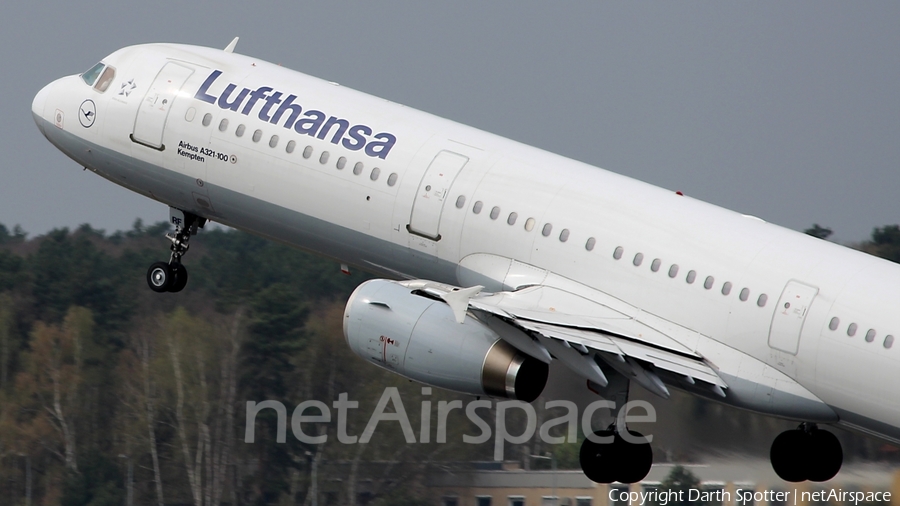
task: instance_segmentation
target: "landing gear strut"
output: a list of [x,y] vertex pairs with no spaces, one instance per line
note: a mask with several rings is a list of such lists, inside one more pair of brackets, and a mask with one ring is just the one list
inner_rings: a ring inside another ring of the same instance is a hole
[[167,292],[180,292],[186,285],[188,277],[186,268],[181,264],[181,257],[188,251],[190,237],[197,233],[197,229],[203,227],[206,220],[190,213],[180,211],[173,208],[171,212],[171,221],[175,226],[175,232],[165,235],[171,242],[171,254],[168,262],[154,262],[147,271],[147,281],[150,289],[158,293]]
[[788,482],[799,482],[807,480],[818,482],[826,481],[834,477],[839,471],[842,465],[843,455],[840,443],[836,437],[830,432],[820,429],[814,423],[803,423],[796,429],[783,432],[773,442],[770,453],[771,462],[774,470],[779,477]]
[[623,483],[636,483],[645,478],[651,469],[653,457],[651,446],[641,433],[627,429],[619,416],[620,411],[628,400],[629,380],[621,374],[611,369],[603,369],[609,383],[604,389],[590,382],[589,388],[603,397],[616,403],[611,411],[614,422],[605,430],[595,432],[588,438],[583,441],[579,455],[580,464],[585,475],[594,482],[609,483],[616,481]]

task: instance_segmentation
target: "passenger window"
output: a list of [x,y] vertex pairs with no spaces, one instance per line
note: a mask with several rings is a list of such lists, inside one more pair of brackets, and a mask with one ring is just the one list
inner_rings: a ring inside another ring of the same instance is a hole
[[482,201],[476,201],[473,207],[473,213],[476,214],[480,214],[481,211],[483,207],[483,205]]
[[725,282],[722,287],[721,293],[726,296],[730,294],[732,287],[732,283],[730,282]]
[[327,164],[329,157],[329,152],[327,151],[323,151],[320,156],[319,160],[321,165],[322,164]]
[[658,272],[661,266],[661,259],[657,258],[652,261],[651,266],[651,271],[654,272]]
[[358,162],[354,165],[353,174],[356,175],[360,175],[364,167],[364,166],[362,162]]
[[466,199],[464,195],[460,195],[457,199],[455,204],[458,209],[462,209],[464,207]]
[[633,259],[633,265],[635,266],[639,266],[642,264],[643,258],[643,254],[639,252],[640,253],[636,253]]
[[227,118],[223,118],[220,122],[218,128],[218,130],[222,132],[226,131],[228,127],[228,123],[229,123]]
[[258,129],[256,130],[255,130],[252,136],[252,140],[255,144],[261,140],[262,132],[262,131]]
[[370,180],[375,181],[377,180],[380,174],[380,168],[376,167],[371,171],[370,176]]
[[496,220],[499,216],[500,212],[500,208],[498,206],[494,206],[491,211],[490,213],[490,217],[492,220]]
[[303,158],[305,159],[309,159],[313,153],[313,147],[311,146],[306,146],[302,154]]
[[767,301],[767,295],[765,294],[761,294],[758,298],[757,303],[758,307],[763,307],[766,305]]
[[588,251],[592,251],[594,248],[596,243],[596,239],[593,237],[589,237],[591,238],[588,238],[585,245],[585,249]]
[[206,127],[210,125],[212,120],[212,114],[210,113],[206,113],[203,118],[202,120],[202,124],[205,128]]
[[246,128],[244,124],[240,124],[236,129],[235,133],[236,137],[241,137],[244,135]]
[[338,170],[342,170],[345,168],[347,159],[345,159],[347,158],[342,156],[337,160],[336,167]]
[[847,331],[847,335],[851,337],[855,336],[855,335],[857,331],[858,327],[856,323],[851,323],[848,327]]
[[87,71],[82,74],[81,76],[83,80],[87,85],[92,86],[97,79],[103,69],[105,65],[101,62],[96,64]]
[[676,264],[672,264],[669,269],[668,274],[670,278],[675,278],[677,275],[679,270],[679,266]]
[[279,136],[277,135],[273,135],[270,139],[269,143],[269,147],[274,149],[277,145],[279,140]]
[[886,336],[883,343],[883,348],[888,349],[892,347],[894,341],[894,337],[891,335],[887,335],[889,336]]
[[696,271],[692,270],[690,270],[687,275],[686,278],[686,283],[691,284],[695,281],[696,277]]
[[515,212],[511,212],[508,217],[507,222],[510,226],[514,225],[517,219],[517,213]]
[[705,279],[704,284],[704,288],[708,290],[712,288],[713,286],[715,281],[713,276],[709,276]]
[[94,89],[102,93],[106,91],[113,80],[115,76],[115,69],[111,67],[106,67],[101,75],[100,79],[99,79],[94,87]]
[[566,242],[568,239],[570,234],[569,229],[563,229],[560,234],[558,239],[562,242]]
[[[838,317],[833,317],[830,321],[829,325],[829,329],[833,331],[837,329],[840,323],[840,321]],[[874,332],[872,336],[874,339]]]
[[865,337],[865,341],[870,343],[873,342],[876,336],[876,331],[873,329],[869,329]]
[[750,292],[748,288],[744,287],[741,291],[739,295],[739,299],[742,301],[747,301],[749,297]]
[[286,148],[286,152],[288,153],[292,153],[295,149],[296,143],[293,139],[287,143]]
[[624,249],[620,246],[614,250],[613,257],[616,261],[622,258],[624,251]]
[[387,182],[388,186],[393,187],[396,183],[398,178],[398,174],[397,173],[393,173],[388,177]]
[[542,230],[542,234],[544,237],[548,237],[552,231],[552,224],[548,223],[547,223],[543,226]]

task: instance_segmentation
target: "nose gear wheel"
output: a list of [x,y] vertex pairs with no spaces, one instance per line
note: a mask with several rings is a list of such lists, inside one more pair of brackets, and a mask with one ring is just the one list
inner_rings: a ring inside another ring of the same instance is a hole
[[184,221],[177,220],[174,233],[169,233],[165,236],[171,243],[171,254],[168,262],[154,262],[147,271],[147,280],[149,288],[157,293],[170,292],[179,292],[185,288],[188,278],[187,270],[180,261],[189,248],[190,237],[197,233],[197,227],[202,228],[206,220],[190,213],[184,212]]

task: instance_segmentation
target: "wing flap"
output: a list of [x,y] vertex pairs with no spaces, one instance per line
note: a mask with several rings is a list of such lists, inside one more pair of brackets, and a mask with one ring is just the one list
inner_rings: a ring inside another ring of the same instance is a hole
[[552,287],[534,286],[515,292],[501,292],[470,300],[470,307],[521,320],[528,320],[563,327],[595,330],[604,334],[648,343],[654,346],[682,354],[700,357],[695,352],[664,333],[642,323],[631,316],[604,305]]
[[657,368],[722,387],[727,389],[727,385],[709,365],[703,360],[690,358],[670,353],[637,343],[620,340],[615,342],[622,350],[623,354],[652,364]]

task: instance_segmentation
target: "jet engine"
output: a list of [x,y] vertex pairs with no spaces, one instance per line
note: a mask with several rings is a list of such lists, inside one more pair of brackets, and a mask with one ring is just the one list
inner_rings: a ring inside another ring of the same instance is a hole
[[361,284],[352,294],[345,308],[343,324],[344,335],[353,351],[368,361],[410,379],[442,388],[469,394],[521,400],[532,403],[543,391],[548,375],[548,365],[514,348],[485,324],[467,313],[463,323],[458,323],[450,307],[440,299],[390,280],[376,279]]

